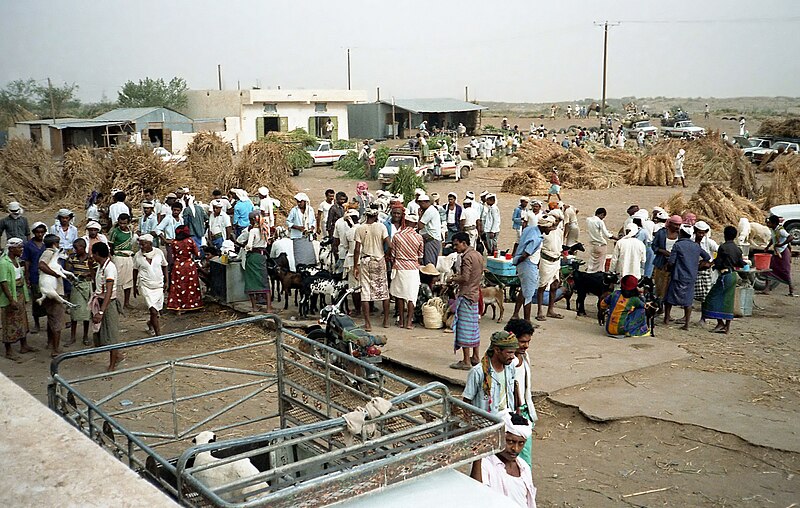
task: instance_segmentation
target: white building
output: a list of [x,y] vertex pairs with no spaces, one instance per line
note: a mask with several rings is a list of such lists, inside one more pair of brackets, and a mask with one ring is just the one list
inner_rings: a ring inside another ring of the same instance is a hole
[[252,90],[192,90],[187,92],[188,104],[182,112],[197,122],[213,119],[224,119],[225,137],[233,142],[237,150],[270,132],[287,132],[301,127],[314,135],[323,137],[325,124],[330,119],[334,126],[333,139],[349,139],[347,105],[367,102],[367,92],[352,90],[272,90],[254,89]]

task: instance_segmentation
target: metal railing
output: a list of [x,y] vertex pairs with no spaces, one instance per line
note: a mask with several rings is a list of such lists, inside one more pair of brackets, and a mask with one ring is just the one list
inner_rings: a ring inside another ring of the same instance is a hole
[[[186,506],[248,507],[253,506],[290,507],[324,506],[445,467],[461,465],[503,448],[503,434],[501,420],[452,396],[441,382],[421,386],[285,328],[278,317],[268,314],[166,335],[61,355],[53,360],[48,390],[49,406],[67,421]],[[59,370],[68,362],[112,351],[153,346],[209,332],[269,322],[276,328],[270,336],[229,347],[151,362],[113,372],[67,379]],[[244,351],[275,355],[274,368],[270,371],[211,364],[212,359]],[[389,412],[367,419],[359,433],[350,428],[345,415],[368,404],[376,396],[392,402]],[[160,376],[169,376],[169,383],[160,387],[163,397],[117,408],[119,399]],[[182,394],[180,372],[223,374],[226,386],[205,387],[195,393]],[[255,399],[277,388],[277,410],[246,412],[245,418],[228,418],[228,413]],[[191,447],[187,439],[199,431],[225,432],[250,430],[253,434]],[[224,469],[245,458],[261,472],[238,480],[210,481],[209,477],[225,478]],[[203,400],[222,399],[222,406],[215,409],[195,410]],[[180,406],[189,404],[195,406],[190,418],[179,413]],[[147,416],[155,412],[170,416],[162,421],[149,421]],[[113,389],[107,388],[109,376],[118,378],[122,385]],[[195,465],[195,459],[205,452],[213,452],[213,460],[206,455]],[[91,398],[88,391],[108,392]],[[274,430],[264,431],[271,422]]]

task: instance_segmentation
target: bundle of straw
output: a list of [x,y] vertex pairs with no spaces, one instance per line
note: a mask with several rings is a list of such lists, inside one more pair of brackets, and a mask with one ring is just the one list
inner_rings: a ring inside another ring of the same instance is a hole
[[768,209],[774,206],[784,204],[800,203],[800,156],[796,155],[792,156],[779,157],[773,164],[774,172],[771,183],[764,193],[764,208]]
[[24,206],[44,206],[59,196],[61,189],[59,183],[60,171],[49,152],[29,140],[13,139],[0,152],[0,200],[5,202],[18,201]]

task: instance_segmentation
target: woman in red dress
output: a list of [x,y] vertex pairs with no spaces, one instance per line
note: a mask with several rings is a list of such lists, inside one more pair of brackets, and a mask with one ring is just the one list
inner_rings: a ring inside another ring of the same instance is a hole
[[201,309],[203,305],[199,284],[199,279],[197,267],[193,260],[193,256],[197,258],[199,254],[196,244],[190,235],[189,226],[181,225],[176,230],[176,238],[171,244],[174,261],[174,265],[171,273],[167,309],[180,312]]

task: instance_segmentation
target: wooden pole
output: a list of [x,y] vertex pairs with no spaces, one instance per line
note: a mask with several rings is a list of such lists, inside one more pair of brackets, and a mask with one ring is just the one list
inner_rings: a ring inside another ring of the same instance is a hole
[[[604,24],[604,40],[603,63],[603,77],[602,88],[601,111],[601,120],[605,122],[606,89],[607,67],[607,53],[608,31],[608,23],[607,20]],[[607,120],[604,130],[604,144],[608,147],[609,140],[608,123]]]
[[218,88],[221,92],[222,88],[221,69],[221,64],[218,64]]
[[393,139],[397,139],[397,129],[395,128],[396,118],[396,109],[394,96],[392,96],[392,120],[391,124],[393,135]]
[[55,126],[56,123],[56,118],[54,102],[53,95],[51,80],[48,76],[47,80],[48,84],[49,99],[50,98],[51,113],[52,121]]
[[347,89],[351,91],[351,69],[350,52],[350,48],[347,48]]
[[465,102],[469,102],[468,86],[465,86]]

